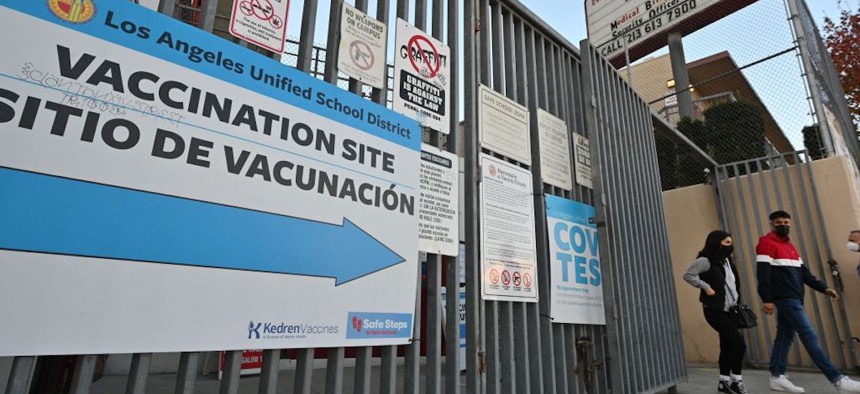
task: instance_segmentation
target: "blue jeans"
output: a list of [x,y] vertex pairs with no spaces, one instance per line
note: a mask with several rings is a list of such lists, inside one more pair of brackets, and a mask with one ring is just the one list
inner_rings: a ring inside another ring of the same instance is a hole
[[779,376],[784,374],[787,368],[787,360],[790,347],[793,341],[795,332],[799,334],[800,339],[812,360],[825,375],[829,381],[834,383],[843,377],[821,348],[816,334],[807,315],[801,300],[793,299],[774,301],[777,313],[777,333],[772,350],[769,370],[772,376]]

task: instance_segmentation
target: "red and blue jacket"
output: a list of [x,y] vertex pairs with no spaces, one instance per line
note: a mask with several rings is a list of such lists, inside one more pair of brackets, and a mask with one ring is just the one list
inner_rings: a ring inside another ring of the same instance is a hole
[[772,232],[760,238],[756,249],[758,292],[764,304],[786,299],[797,299],[803,301],[804,297],[804,284],[822,293],[827,289],[826,284],[814,276],[803,262],[795,248],[791,243],[788,237],[782,237]]

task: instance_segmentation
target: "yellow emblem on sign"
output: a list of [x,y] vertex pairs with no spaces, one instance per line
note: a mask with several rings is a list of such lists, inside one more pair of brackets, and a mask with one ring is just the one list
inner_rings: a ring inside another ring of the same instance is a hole
[[48,0],[48,5],[51,11],[58,17],[63,20],[73,23],[84,23],[89,21],[95,15],[95,6],[92,0]]

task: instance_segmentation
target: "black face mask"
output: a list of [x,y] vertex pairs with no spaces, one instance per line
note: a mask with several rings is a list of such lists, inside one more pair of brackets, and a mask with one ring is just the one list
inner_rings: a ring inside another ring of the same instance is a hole
[[790,226],[784,225],[780,225],[778,226],[774,226],[775,233],[780,236],[785,237],[789,236],[790,230]]
[[725,246],[726,245],[721,245],[718,250],[718,254],[723,258],[728,257],[733,253],[734,249],[733,245]]

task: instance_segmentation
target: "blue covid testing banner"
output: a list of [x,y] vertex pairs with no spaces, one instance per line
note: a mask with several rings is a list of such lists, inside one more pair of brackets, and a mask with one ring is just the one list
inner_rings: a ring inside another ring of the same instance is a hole
[[376,345],[409,343],[413,318],[416,289],[421,128],[417,122],[252,51],[125,0],[0,0],[0,95],[0,293],[1,337],[0,356],[47,354],[85,354]]
[[550,195],[546,195],[547,224],[549,235],[549,241],[551,292],[551,316],[554,323],[565,323],[605,325],[602,278],[596,225],[589,223],[589,218],[596,216],[594,207],[574,201]]

